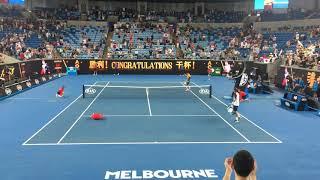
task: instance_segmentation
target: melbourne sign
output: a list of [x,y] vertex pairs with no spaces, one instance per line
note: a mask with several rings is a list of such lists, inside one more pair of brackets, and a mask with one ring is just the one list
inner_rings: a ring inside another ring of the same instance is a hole
[[199,169],[197,170],[144,170],[140,171],[134,170],[126,170],[110,171],[106,171],[104,180],[115,180],[136,179],[218,179],[218,176],[213,169]]

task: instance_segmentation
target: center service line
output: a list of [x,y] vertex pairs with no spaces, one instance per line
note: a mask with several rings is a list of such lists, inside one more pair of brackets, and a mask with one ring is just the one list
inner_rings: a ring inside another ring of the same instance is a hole
[[103,91],[109,84],[111,82],[108,82],[98,94],[92,101],[88,106],[77,119],[67,131],[61,138],[58,142],[57,144],[60,144],[61,142],[71,130],[75,125],[81,118],[92,105],[100,95]]
[[149,111],[149,115],[152,116],[151,105],[150,106],[149,92],[148,88],[146,88],[146,92],[148,105]]

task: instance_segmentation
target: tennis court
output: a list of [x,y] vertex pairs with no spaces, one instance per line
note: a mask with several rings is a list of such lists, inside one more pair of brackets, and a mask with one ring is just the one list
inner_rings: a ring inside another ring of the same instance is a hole
[[[217,77],[210,80],[205,76],[193,76],[192,80],[193,84],[190,92],[186,92],[181,83],[186,79],[181,76],[100,76],[95,77],[89,76],[64,77],[2,101],[0,107],[3,113],[1,118],[0,135],[1,144],[0,157],[3,162],[0,166],[1,179],[10,180],[31,179],[65,180],[76,179],[126,179],[113,176],[106,177],[107,172],[112,173],[120,172],[135,171],[141,176],[142,172],[147,171],[160,172],[172,170],[187,170],[191,171],[210,170],[217,176],[197,178],[179,178],[183,179],[221,179],[224,173],[224,159],[240,149],[248,149],[258,161],[259,179],[290,179],[297,180],[306,177],[318,177],[320,165],[316,160],[320,147],[317,141],[320,123],[315,115],[309,112],[302,112],[296,113],[275,106],[273,100],[282,96],[280,92],[262,97],[251,95],[252,101],[243,103],[239,109],[243,116],[239,123],[233,123],[234,118],[227,112],[225,104],[229,103],[222,97],[229,94],[233,86],[233,82],[224,78]],[[83,85],[95,85],[96,93],[83,97]],[[94,112],[99,112],[105,114],[107,120],[99,121],[93,121],[88,117]],[[66,88],[65,98],[60,99],[55,98],[56,89],[64,84]],[[212,87],[212,99],[199,86],[207,88]]]
[[[244,117],[242,123],[237,124],[233,122],[234,118],[227,112],[224,104],[211,93],[212,89],[211,85],[205,85],[192,84],[190,91],[186,91],[182,82],[145,82],[123,81],[98,81],[90,85],[83,85],[83,95],[80,95],[57,115],[28,139],[23,145],[74,145],[107,144],[143,144],[162,143],[166,144],[193,143],[281,143],[281,141],[257,125],[245,118]],[[94,121],[89,117],[96,112],[103,113],[107,120],[101,121]]]

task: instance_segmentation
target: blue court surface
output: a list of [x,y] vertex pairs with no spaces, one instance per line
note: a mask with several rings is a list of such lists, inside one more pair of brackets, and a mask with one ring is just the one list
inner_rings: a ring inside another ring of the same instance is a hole
[[[191,90],[186,92],[183,86],[184,76],[152,76],[106,75],[97,77],[89,76],[65,77],[56,80],[0,102],[1,115],[0,134],[1,144],[0,155],[2,162],[0,166],[0,179],[10,180],[23,179],[45,179],[50,180],[91,179],[141,179],[145,171],[153,172],[155,176],[148,179],[154,179],[158,176],[167,179],[166,172],[180,170],[181,176],[176,175],[176,179],[222,179],[224,172],[224,158],[233,155],[238,149],[247,149],[253,154],[258,163],[258,179],[317,179],[320,175],[320,164],[319,160],[320,144],[318,143],[320,120],[313,112],[294,112],[277,107],[275,101],[282,96],[280,92],[276,92],[272,95],[251,95],[252,101],[242,103],[239,110],[243,114],[239,124],[234,123],[234,118],[227,111],[226,107],[229,102],[222,98],[231,94],[233,82],[219,76],[208,81],[207,76],[193,76]],[[67,88],[65,97],[60,100],[55,97],[56,90],[63,85]],[[107,119],[100,121],[94,121],[89,118],[93,112],[103,113]],[[94,93],[87,93],[83,99],[83,84],[91,92],[94,88]],[[199,175],[187,175],[193,170],[199,172],[206,172]],[[212,97],[206,92],[212,85]]]

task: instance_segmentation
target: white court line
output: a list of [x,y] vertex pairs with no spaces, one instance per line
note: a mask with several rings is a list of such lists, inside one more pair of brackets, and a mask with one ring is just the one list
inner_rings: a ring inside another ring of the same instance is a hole
[[148,88],[146,88],[146,92],[148,105],[149,111],[149,115],[152,116],[151,105],[150,106],[149,92]]
[[120,82],[118,83],[134,83],[138,84],[149,83],[155,84],[160,83],[165,83],[169,84],[167,83],[177,84],[181,84],[181,80],[180,82],[168,81],[145,81],[141,82],[135,81],[97,81],[99,84],[99,82],[103,83],[107,82],[114,83]]
[[[151,117],[149,116],[158,117],[211,117],[220,116],[218,115],[174,115],[176,114],[170,115],[153,115],[155,114],[149,115],[109,115],[105,114],[102,116],[107,117]],[[92,116],[90,115],[85,115],[81,117],[85,117],[87,118]]]
[[81,118],[85,113],[92,105],[100,95],[107,86],[108,86],[109,82],[104,86],[104,87],[97,95],[87,107],[81,114],[78,118],[71,126],[67,131],[60,139],[57,144],[61,143],[61,142],[71,130],[75,125]]
[[28,139],[22,144],[25,145],[26,145],[27,141],[28,142],[41,131],[46,127],[52,122],[65,111],[72,105],[80,98],[82,97],[82,94],[79,96],[66,107],[61,111],[54,117],[41,128]]
[[[112,85],[108,86],[108,88],[121,88],[138,89],[163,89],[180,88],[185,88],[185,86],[184,85],[176,86],[110,86]],[[90,85],[86,84],[84,85],[85,87],[90,86],[99,87],[103,88],[105,86],[103,85]],[[211,86],[209,85],[203,85],[201,86],[189,86],[192,87],[199,87],[208,88]]]
[[9,98],[9,100],[52,100],[54,99],[44,98],[20,98],[16,97],[18,98]]
[[58,143],[60,144],[54,143],[38,143],[28,144],[24,144],[24,146],[66,146],[85,145],[170,145],[181,144],[179,145],[188,144],[280,144],[280,142],[267,142],[269,141],[263,142],[249,142],[243,141],[245,142],[239,141],[240,142],[234,141],[236,142],[229,141],[231,142],[226,141],[226,142],[221,141],[214,142],[216,141],[211,142],[207,141],[209,142],[111,142],[103,143],[105,142],[97,143]]
[[[82,97],[82,94],[80,95],[66,107],[61,111],[54,117],[41,128],[28,139],[22,144],[25,145],[26,145],[27,141],[28,142],[34,137],[41,131],[51,123],[59,116],[65,111],[79,99]],[[95,84],[98,82],[93,83]]]
[[[282,141],[277,138],[270,133],[265,130],[250,120],[246,117],[244,115],[240,114],[241,118],[242,117],[255,126],[267,134],[273,138],[279,142],[277,143],[282,143]],[[213,99],[214,98],[221,103],[227,107],[228,107],[228,105],[216,97],[217,96],[212,95]],[[194,85],[198,86],[197,84],[192,82]]]
[[235,128],[227,121],[219,114],[211,107],[198,96],[191,90],[188,90],[196,97],[206,106],[213,112],[219,116],[217,117],[219,117],[226,123],[235,131],[243,138],[248,142],[249,142],[251,141],[247,138]]

